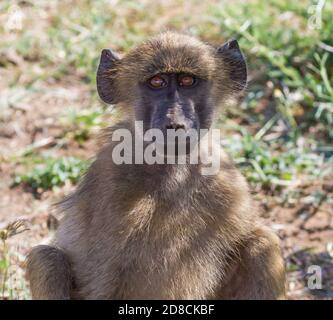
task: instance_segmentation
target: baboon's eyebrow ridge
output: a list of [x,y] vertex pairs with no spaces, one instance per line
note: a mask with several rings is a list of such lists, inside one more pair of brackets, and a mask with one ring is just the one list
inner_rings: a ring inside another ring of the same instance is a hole
[[[190,36],[176,33],[166,33],[149,40],[128,53],[124,58],[124,67],[123,72],[127,74],[131,72],[131,77],[139,81],[144,81],[159,73],[188,73],[203,79],[210,79],[215,68],[215,57],[213,53],[214,48]],[[140,59],[137,58],[139,52]]]

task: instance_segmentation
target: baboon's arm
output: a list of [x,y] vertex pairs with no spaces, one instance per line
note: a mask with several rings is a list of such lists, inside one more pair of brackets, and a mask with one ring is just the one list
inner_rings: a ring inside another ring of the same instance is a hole
[[285,281],[284,262],[281,253],[280,246],[280,242],[277,236],[270,230],[264,227],[258,227],[255,231],[249,242],[246,242],[241,252],[239,267],[225,286],[223,286],[221,298],[226,299],[285,299]]
[[71,281],[71,272],[69,260],[63,251],[55,247],[45,245],[41,245],[32,249],[27,259],[27,279],[30,283],[31,293],[33,299],[45,299],[58,300],[70,299]]

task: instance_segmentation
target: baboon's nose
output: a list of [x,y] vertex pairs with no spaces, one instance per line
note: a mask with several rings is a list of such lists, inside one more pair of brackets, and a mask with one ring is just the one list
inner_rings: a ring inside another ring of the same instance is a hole
[[186,120],[182,111],[176,108],[171,108],[166,115],[165,124],[164,122],[164,127],[166,130],[169,129],[173,129],[175,130],[182,129],[186,130],[187,129]]
[[167,129],[176,129],[174,130],[180,129],[184,129],[185,131],[185,124],[181,123],[174,123],[172,122],[165,125],[166,130]]

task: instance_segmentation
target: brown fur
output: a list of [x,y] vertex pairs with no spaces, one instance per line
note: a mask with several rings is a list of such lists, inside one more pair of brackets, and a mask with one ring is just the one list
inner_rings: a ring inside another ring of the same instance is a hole
[[[27,276],[31,284],[33,298],[114,299],[272,299],[284,297],[284,268],[277,237],[257,221],[257,210],[253,207],[246,182],[229,158],[222,151],[220,172],[214,176],[203,176],[200,172],[201,165],[115,165],[112,160],[112,150],[115,145],[110,138],[112,127],[105,138],[107,142],[101,150],[76,191],[61,203],[60,208],[67,214],[61,223],[51,247],[35,248],[29,256]],[[134,88],[123,106],[130,109],[129,102],[135,94],[136,82],[152,73],[174,69],[178,71],[186,69],[211,79],[216,69],[216,58],[211,47],[186,36],[167,33],[148,42],[127,55],[108,72],[108,77],[117,74],[113,81],[117,88],[113,93],[123,96],[125,88]],[[132,119],[117,126],[133,130]],[[226,71],[213,85],[216,90],[226,75]],[[53,250],[59,250],[59,254],[51,258]],[[134,69],[133,60],[139,61]],[[155,51],[150,51],[159,43]]]

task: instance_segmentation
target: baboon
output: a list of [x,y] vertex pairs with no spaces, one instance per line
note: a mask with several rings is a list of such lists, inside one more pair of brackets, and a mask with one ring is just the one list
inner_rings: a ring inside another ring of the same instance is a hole
[[[237,95],[246,87],[247,77],[246,63],[236,40],[232,40],[217,48],[187,35],[166,31],[145,42],[122,57],[108,49],[102,51],[97,74],[97,89],[102,100],[109,104],[115,104],[124,115],[124,120],[107,130],[104,144],[76,190],[58,205],[65,214],[50,246],[43,245],[33,248],[27,259],[27,274],[33,299],[283,299],[285,287],[284,278],[284,264],[277,235],[260,223],[245,180],[228,156],[221,150],[219,173],[213,175],[201,175],[201,162],[197,164],[115,164],[111,155],[116,143],[111,138],[115,128],[126,128],[133,133],[135,120],[142,120],[144,129],[158,128],[164,131],[168,129],[212,128],[224,103]],[[221,148],[219,143],[212,148]]]

